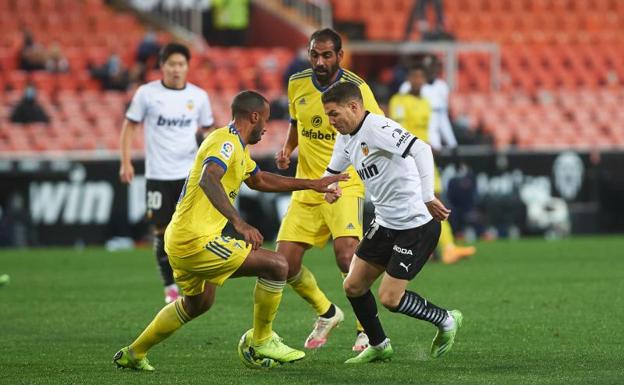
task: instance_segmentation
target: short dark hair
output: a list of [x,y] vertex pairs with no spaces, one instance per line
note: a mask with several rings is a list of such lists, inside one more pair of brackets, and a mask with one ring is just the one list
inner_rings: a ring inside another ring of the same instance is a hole
[[416,63],[415,63],[410,66],[409,67],[408,72],[419,71],[421,71],[425,73],[426,74],[427,72],[425,67],[423,63],[422,62],[418,62]]
[[180,54],[184,56],[188,62],[191,58],[191,54],[189,48],[184,45],[177,43],[169,43],[162,48],[160,52],[160,63],[166,62],[171,55],[176,54]]
[[359,88],[356,84],[346,81],[348,82],[340,82],[336,83],[323,92],[322,97],[322,104],[332,103],[343,104],[352,100],[356,100],[363,104],[363,99]]
[[239,117],[243,117],[248,115],[253,112],[260,112],[269,102],[264,96],[259,93],[255,91],[250,90],[246,90],[237,94],[234,98],[231,105],[232,115],[234,118]]
[[334,50],[337,54],[342,48],[342,40],[339,34],[334,30],[330,28],[323,28],[325,29],[318,30],[313,33],[310,38],[309,43],[310,44],[315,40],[326,41],[331,40],[334,46]]

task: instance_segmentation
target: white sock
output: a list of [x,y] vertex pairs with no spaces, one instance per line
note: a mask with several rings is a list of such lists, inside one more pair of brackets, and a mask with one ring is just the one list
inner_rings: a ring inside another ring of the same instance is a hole
[[391,339],[387,338],[379,344],[377,345],[372,345],[373,348],[378,350],[382,350],[386,348],[386,347],[390,345],[390,340]]
[[449,312],[447,310],[447,316],[445,320],[440,324],[439,328],[445,332],[451,330],[455,327],[455,320]]

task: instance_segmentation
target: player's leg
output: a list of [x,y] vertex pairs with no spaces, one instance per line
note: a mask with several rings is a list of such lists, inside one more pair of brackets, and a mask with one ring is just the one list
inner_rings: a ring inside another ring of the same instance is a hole
[[406,290],[409,281],[415,277],[427,261],[430,254],[435,249],[440,232],[440,224],[434,220],[415,229],[400,231],[395,240],[395,244],[391,258],[386,267],[386,271],[379,288],[379,295],[381,303],[390,311],[404,314],[408,316],[429,322],[439,329],[432,345],[432,356],[437,357],[449,350],[453,344],[455,335],[462,322],[462,315],[458,310],[449,311],[434,304],[413,291]]
[[195,290],[199,293],[192,295],[187,295],[183,298],[181,297],[165,306],[161,310],[133,343],[117,352],[112,361],[119,367],[150,371],[155,370],[149,363],[146,357],[147,353],[152,347],[166,339],[185,324],[208,310],[214,302],[216,287],[211,284],[206,284],[198,279],[189,278],[189,281],[185,281],[189,288],[192,280]]
[[154,226],[153,241],[153,249],[159,271],[163,282],[165,295],[165,302],[170,303],[176,300],[179,295],[178,287],[175,283],[173,276],[173,272],[164,248],[164,232],[175,210],[175,206],[184,182],[183,180],[169,181],[165,181],[147,180],[146,188],[147,202],[147,216]]
[[390,342],[385,333],[379,319],[376,302],[370,288],[374,281],[382,274],[384,270],[383,266],[368,262],[355,255],[352,260],[351,266],[348,274],[343,284],[344,290],[356,316],[363,326],[365,332],[369,338],[369,345],[355,357],[345,361],[345,363],[354,364],[388,360],[392,357],[393,351]]
[[[333,204],[325,204],[322,208],[324,218],[331,232],[333,238],[334,252],[337,264],[343,278],[347,275],[353,256],[362,236],[363,228],[363,208],[364,202],[363,198],[351,196],[345,196]],[[363,351],[368,345],[368,339],[361,324],[356,317],[356,338],[352,348],[353,351]]]
[[321,204],[310,205],[293,200],[283,220],[277,237],[278,243],[277,252],[283,255],[287,258],[289,266],[288,283],[296,293],[313,307],[318,316],[313,330],[305,341],[304,346],[310,349],[318,348],[324,345],[331,330],[343,321],[344,317],[341,310],[332,304],[320,288],[313,274],[306,266],[302,265],[303,252],[313,245],[323,247],[331,235],[321,213]]
[[284,344],[273,330],[272,324],[281,301],[283,289],[285,285],[288,271],[288,264],[284,255],[263,249],[259,249],[251,252],[237,270],[233,273],[232,277],[254,276],[258,277],[254,291],[254,304],[253,335],[251,339],[251,345],[254,349],[252,355],[256,358],[262,358],[266,357],[274,359],[280,362],[292,362],[304,358],[305,353],[291,348]]

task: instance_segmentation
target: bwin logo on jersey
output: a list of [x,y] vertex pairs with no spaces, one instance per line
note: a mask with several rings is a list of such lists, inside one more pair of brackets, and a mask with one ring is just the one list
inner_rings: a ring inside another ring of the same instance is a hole
[[363,163],[362,164],[362,168],[356,170],[361,180],[365,180],[373,177],[379,174],[378,167],[374,164],[367,166]]
[[171,119],[163,117],[164,116],[160,115],[158,117],[157,124],[158,126],[179,127],[188,127],[191,125],[192,119],[188,118],[184,115],[183,114],[181,118],[171,118]]
[[406,255],[413,255],[412,251],[413,250],[409,249],[402,248],[396,245],[394,245],[392,249],[398,253]]

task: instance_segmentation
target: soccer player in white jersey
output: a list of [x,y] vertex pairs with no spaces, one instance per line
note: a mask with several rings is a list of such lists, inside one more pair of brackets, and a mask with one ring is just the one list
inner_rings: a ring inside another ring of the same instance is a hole
[[[348,275],[343,284],[347,296],[357,317],[369,338],[369,347],[345,363],[355,364],[389,360],[392,356],[393,350],[378,318],[376,302],[370,288],[379,276],[383,275],[378,294],[382,305],[392,312],[400,313],[432,323],[439,329],[431,346],[431,356],[437,358],[449,351],[454,343],[456,333],[461,325],[463,317],[459,310],[448,311],[435,305],[414,292],[406,289],[408,284],[422,268],[437,244],[440,233],[440,221],[446,220],[450,212],[434,195],[433,186],[434,165],[431,147],[425,142],[417,138],[393,120],[364,110],[361,94],[357,86],[350,83],[338,83],[323,93],[322,101],[331,124],[340,132],[326,173],[337,174],[352,164],[363,181],[375,207],[375,218],[358,247],[352,260]],[[340,189],[335,192],[326,194],[325,199],[331,204],[340,198]]]
[[160,56],[162,79],[145,84],[138,88],[127,111],[121,134],[121,157],[120,178],[123,183],[130,183],[134,177],[134,170],[131,160],[131,145],[133,135],[140,123],[144,123],[144,131],[146,147],[145,164],[147,211],[147,217],[154,226],[154,251],[165,288],[165,303],[175,302],[179,295],[164,247],[164,232],[172,216],[186,177],[190,169],[199,145],[214,123],[211,106],[207,93],[200,88],[186,81],[191,53],[185,45],[171,43],[162,48]]

